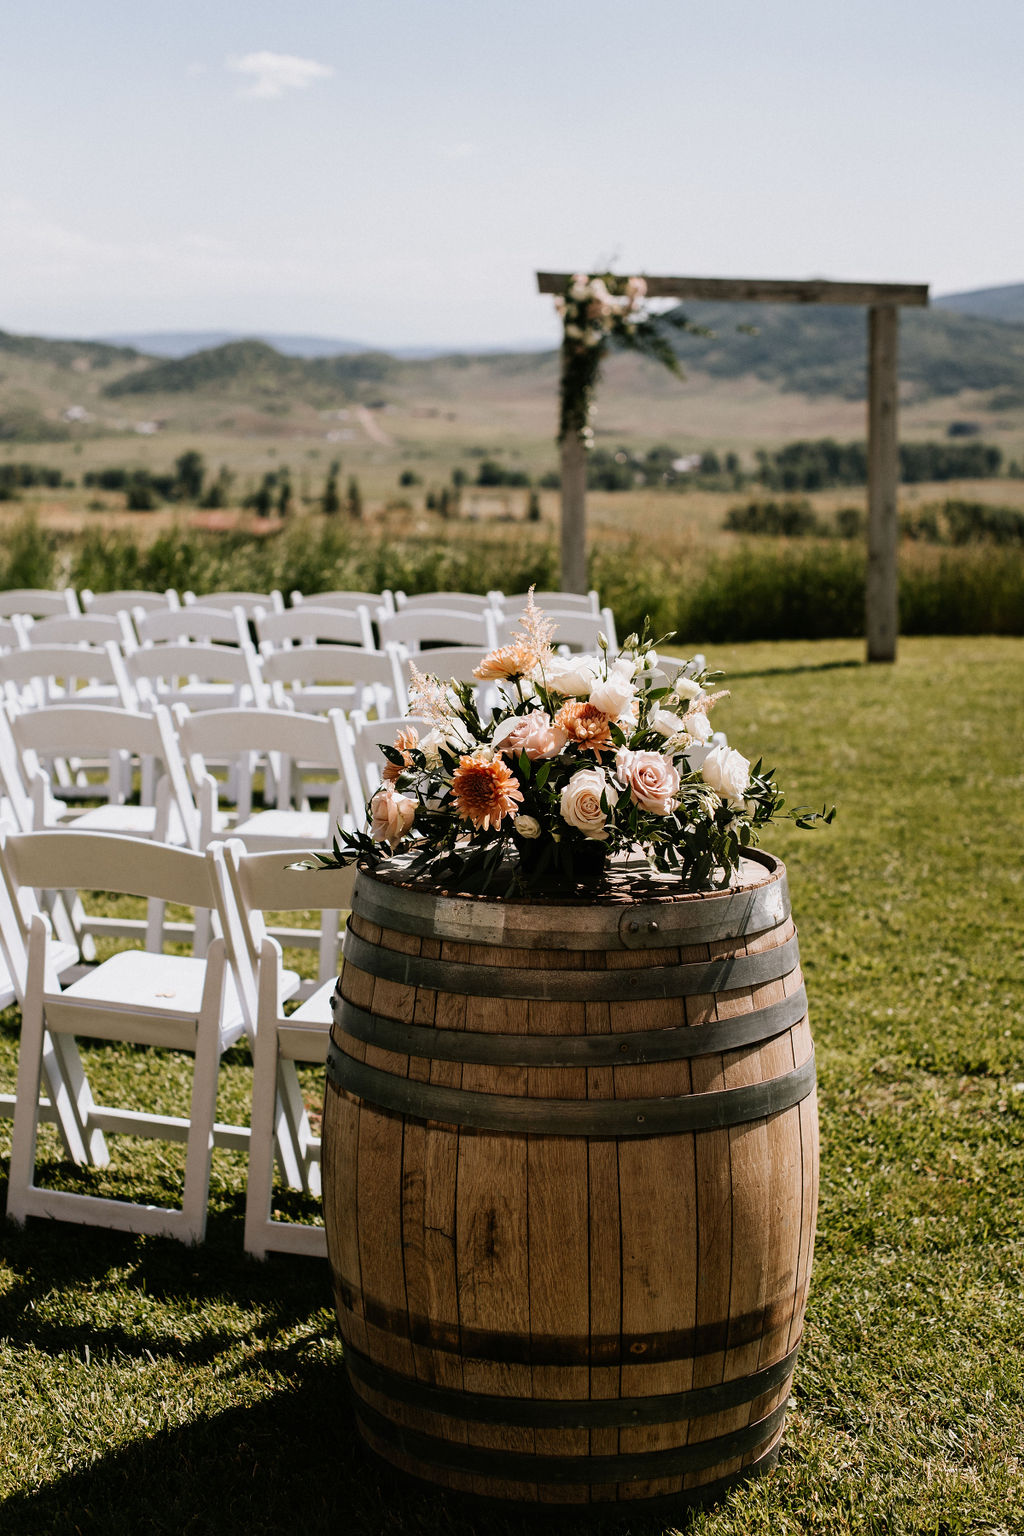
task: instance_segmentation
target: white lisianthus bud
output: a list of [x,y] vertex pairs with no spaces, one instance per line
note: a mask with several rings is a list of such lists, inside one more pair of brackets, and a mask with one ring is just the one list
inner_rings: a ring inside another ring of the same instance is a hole
[[712,729],[706,715],[701,711],[697,710],[686,714],[683,718],[682,725],[696,741],[706,742],[712,739]]
[[607,652],[609,643],[607,637],[603,632],[599,632],[597,638],[598,645],[602,652]]
[[433,728],[423,737],[419,744],[419,749],[423,754],[427,767],[432,770],[441,767],[441,762],[439,752],[440,747],[445,744],[444,739],[437,729]]
[[541,825],[537,819],[527,814],[523,814],[514,818],[512,824],[513,833],[524,839],[535,839],[541,835]]
[[705,757],[700,770],[705,783],[725,800],[732,809],[744,806],[745,793],[750,781],[750,762],[737,751],[724,746],[715,746]]
[[704,690],[696,681],[682,673],[678,673],[673,685],[672,692],[677,699],[695,700],[704,697]]
[[670,738],[686,730],[683,719],[669,710],[659,708],[649,719],[650,728],[663,737]]
[[589,702],[604,713],[611,719],[616,720],[625,712],[635,695],[635,690],[632,680],[620,672],[613,669],[606,678],[596,680],[590,691]]

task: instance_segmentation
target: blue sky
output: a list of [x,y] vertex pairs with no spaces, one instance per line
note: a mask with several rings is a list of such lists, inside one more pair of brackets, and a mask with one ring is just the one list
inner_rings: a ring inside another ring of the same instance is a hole
[[545,0],[289,0],[172,0],[40,0],[5,10],[0,68],[0,328],[60,335],[148,329],[215,329],[309,332],[390,344],[494,344],[556,335],[549,301],[535,295],[536,267],[749,276],[813,276],[930,282],[936,292],[1024,280],[1021,66],[1024,11],[1018,0],[885,0],[719,0],[700,6],[680,0]]

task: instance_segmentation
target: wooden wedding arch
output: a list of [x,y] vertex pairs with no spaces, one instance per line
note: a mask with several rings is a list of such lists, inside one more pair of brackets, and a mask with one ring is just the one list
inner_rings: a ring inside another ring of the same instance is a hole
[[[895,661],[898,629],[898,493],[899,467],[897,426],[899,309],[904,306],[923,307],[929,303],[929,285],[818,281],[668,277],[646,277],[649,298],[865,306],[868,317],[868,500],[866,612],[867,661],[875,662]],[[587,590],[585,497],[586,485],[586,453],[580,437],[570,433],[562,442],[561,572],[563,589],[581,592]],[[538,272],[538,289],[542,294],[563,295],[572,274]]]

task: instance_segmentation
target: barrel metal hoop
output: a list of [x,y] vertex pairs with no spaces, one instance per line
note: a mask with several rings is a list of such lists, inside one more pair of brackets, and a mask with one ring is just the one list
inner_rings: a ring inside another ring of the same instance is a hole
[[328,1053],[327,1076],[336,1087],[379,1108],[419,1119],[485,1130],[565,1136],[631,1138],[719,1129],[763,1118],[791,1108],[812,1093],[816,1082],[814,1051],[801,1066],[768,1081],[724,1091],[669,1097],[598,1101],[534,1098],[466,1091],[397,1076],[365,1064],[344,1053],[332,1039]]
[[[771,928],[785,920],[790,911],[786,872],[778,861],[756,849],[744,849],[744,857],[768,867],[770,878],[761,884],[722,892],[684,893],[643,901],[576,904],[542,903],[439,895],[435,892],[398,885],[360,872],[353,899],[353,909],[366,920],[396,932],[459,942],[582,950],[637,949],[715,942]],[[575,920],[565,927],[559,915],[564,908]]]
[[576,1001],[614,1000],[631,1001],[707,994],[762,985],[789,975],[799,962],[797,934],[778,947],[750,955],[730,956],[688,964],[651,966],[611,970],[548,970],[461,963],[406,954],[362,939],[349,925],[344,938],[344,962],[375,978],[446,993],[505,999],[567,1000]]
[[654,1479],[698,1471],[732,1460],[773,1439],[783,1426],[787,1405],[785,1401],[765,1418],[724,1435],[688,1445],[644,1453],[596,1456],[550,1456],[477,1447],[451,1441],[394,1423],[359,1398],[355,1401],[356,1416],[370,1432],[407,1455],[439,1467],[520,1482],[544,1484],[609,1484]]
[[332,1003],[336,1025],[352,1038],[392,1052],[429,1059],[468,1062],[476,1064],[545,1067],[588,1067],[633,1065],[680,1060],[738,1049],[770,1040],[803,1020],[807,1010],[807,996],[803,985],[789,997],[752,1012],[702,1024],[644,1031],[584,1036],[529,1036],[520,1034],[459,1031],[403,1023],[360,1008],[335,994]]
[[455,1390],[411,1379],[378,1364],[346,1342],[343,1356],[351,1378],[363,1386],[409,1406],[471,1422],[546,1429],[626,1428],[631,1426],[669,1423],[694,1419],[749,1403],[784,1383],[794,1369],[800,1342],[780,1361],[757,1372],[714,1385],[675,1393],[638,1397],[580,1400],[524,1399]]

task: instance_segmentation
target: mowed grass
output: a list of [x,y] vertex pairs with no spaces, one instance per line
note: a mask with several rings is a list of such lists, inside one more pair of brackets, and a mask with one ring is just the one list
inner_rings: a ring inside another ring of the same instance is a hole
[[[766,844],[787,859],[816,1036],[822,1117],[822,1176],[819,1237],[805,1337],[781,1462],[773,1474],[678,1527],[703,1536],[788,1536],[799,1532],[1014,1536],[1024,1529],[1024,1298],[1024,1034],[1021,944],[1024,807],[1024,640],[905,640],[896,667],[865,667],[859,642],[781,643],[719,648],[708,660],[726,668],[735,695],[715,711],[734,745],[776,767],[792,803],[838,802],[840,816],[829,831],[775,830]],[[527,1536],[535,1520],[480,1512],[406,1483],[359,1451],[345,1392],[325,1265],[277,1256],[262,1266],[241,1256],[243,1170],[237,1157],[216,1153],[208,1243],[200,1249],[40,1222],[3,1227],[0,1286],[0,1530],[7,1536],[47,1533],[392,1533],[396,1536]],[[132,1054],[107,1053],[102,1069],[146,1095],[181,1093]],[[147,1147],[132,1158],[132,1194],[165,1199],[175,1168]],[[242,1113],[249,1071],[241,1054],[228,1059],[220,1115]],[[13,1082],[17,1034],[9,1013],[0,1032],[0,1080]],[[47,1175],[71,1188],[97,1179],[62,1166],[49,1143]],[[674,1527],[627,1512],[623,1529],[652,1536]],[[570,1536],[590,1527],[576,1517],[557,1517],[553,1528]],[[9,1129],[0,1121],[0,1171],[9,1150]]]

